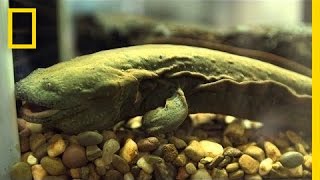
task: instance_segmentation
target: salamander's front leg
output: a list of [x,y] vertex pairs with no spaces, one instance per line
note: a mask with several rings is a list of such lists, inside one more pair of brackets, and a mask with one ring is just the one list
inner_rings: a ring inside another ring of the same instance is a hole
[[174,130],[180,125],[181,125],[188,115],[188,106],[183,92],[180,88],[176,90],[176,91],[171,97],[167,99],[164,107],[159,107],[153,110],[148,111],[143,117],[142,124],[143,128],[149,133],[162,133],[169,132]]

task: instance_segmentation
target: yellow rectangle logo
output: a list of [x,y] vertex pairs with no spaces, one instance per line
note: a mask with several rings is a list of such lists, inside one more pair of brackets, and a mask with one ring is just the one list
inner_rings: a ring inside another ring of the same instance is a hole
[[[9,8],[8,11],[8,47],[12,49],[36,49],[36,8]],[[13,17],[13,13],[31,13],[32,19],[32,40],[31,44],[13,44]]]

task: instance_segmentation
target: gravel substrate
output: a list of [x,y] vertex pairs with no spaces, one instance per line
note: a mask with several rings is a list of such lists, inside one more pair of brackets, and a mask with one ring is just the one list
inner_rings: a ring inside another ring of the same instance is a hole
[[112,130],[82,132],[77,135],[66,135],[42,128],[41,125],[29,123],[22,119],[18,119],[21,149],[21,162],[16,163],[11,169],[11,180],[65,180],[69,179],[110,180],[122,180],[180,179],[202,180],[219,179],[240,179],[251,180],[289,178],[311,178],[312,168],[312,162],[311,147],[300,134],[289,130],[280,132],[276,134],[263,134],[259,125],[238,120],[231,120],[218,115],[198,114],[186,120],[182,126],[174,132],[168,134],[148,135],[139,128],[142,118],[135,118],[127,123]]

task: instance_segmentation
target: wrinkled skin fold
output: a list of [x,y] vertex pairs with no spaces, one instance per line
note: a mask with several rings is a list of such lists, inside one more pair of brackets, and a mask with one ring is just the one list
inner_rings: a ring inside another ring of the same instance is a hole
[[311,133],[311,78],[258,60],[202,48],[174,45],[144,45],[98,52],[90,55],[81,56],[45,69],[38,69],[16,84],[16,97],[26,102],[21,110],[23,118],[31,122],[41,123],[49,127],[55,128],[67,133],[77,133],[87,130],[95,130],[112,128],[115,123],[139,115],[146,115],[143,119],[143,128],[149,133],[161,133],[173,131],[183,122],[189,113],[209,112],[230,115],[264,122],[267,126],[273,129],[279,129],[286,128],[303,130],[307,133]]

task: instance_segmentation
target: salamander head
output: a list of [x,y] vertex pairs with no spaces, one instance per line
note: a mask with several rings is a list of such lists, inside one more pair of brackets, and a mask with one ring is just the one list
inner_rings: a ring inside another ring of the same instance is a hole
[[[16,83],[16,94],[17,98],[23,101],[22,116],[28,121],[45,124],[54,122],[54,126],[58,126],[61,122],[65,127],[69,126],[76,126],[76,122],[80,123],[82,128],[85,126],[93,129],[97,126],[101,126],[98,121],[103,121],[108,124],[114,123],[117,119],[119,115],[119,109],[125,99],[134,95],[136,88],[132,88],[131,85],[135,85],[132,78],[125,76],[124,72],[105,65],[97,66],[92,65],[80,66],[65,66],[61,63],[45,69],[38,69],[22,80]],[[63,130],[64,127],[56,127]]]

